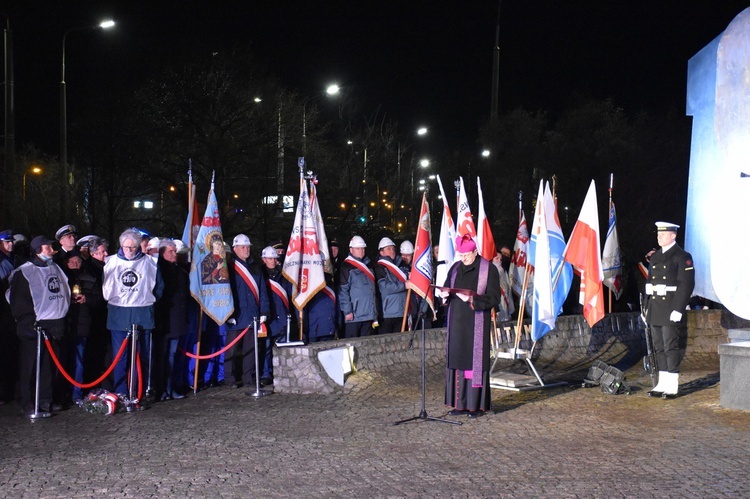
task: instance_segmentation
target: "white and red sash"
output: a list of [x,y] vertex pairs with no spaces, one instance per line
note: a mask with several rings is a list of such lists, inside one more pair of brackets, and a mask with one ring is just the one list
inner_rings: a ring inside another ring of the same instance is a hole
[[252,292],[255,298],[258,305],[260,305],[258,285],[252,275],[246,267],[239,262],[235,260],[234,265],[235,270]]
[[287,313],[289,310],[289,298],[286,291],[281,284],[277,282],[272,279],[267,279],[270,285],[271,291],[279,297],[282,301],[284,305]]
[[335,302],[336,300],[335,294],[333,290],[329,286],[325,286],[322,291],[325,294],[333,301]]
[[406,274],[397,266],[391,262],[384,259],[377,260],[377,264],[381,265],[391,271],[400,282],[405,283],[407,279]]
[[356,259],[350,255],[345,258],[344,261],[361,271],[375,284],[375,278],[373,272],[362,262]]

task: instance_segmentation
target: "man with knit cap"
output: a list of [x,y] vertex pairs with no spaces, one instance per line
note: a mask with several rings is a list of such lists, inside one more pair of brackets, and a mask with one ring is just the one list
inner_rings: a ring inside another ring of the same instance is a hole
[[647,319],[651,329],[654,352],[659,373],[658,384],[647,394],[654,396],[675,397],[678,392],[679,369],[682,358],[680,344],[685,345],[687,332],[686,309],[694,288],[694,270],[692,256],[676,244],[677,231],[681,226],[667,222],[656,222],[657,232],[657,241],[660,249],[651,255],[649,272],[645,289],[648,302]]
[[438,288],[435,294],[448,302],[448,343],[445,403],[453,408],[449,414],[454,415],[468,414],[471,418],[479,417],[491,409],[491,395],[489,383],[491,311],[500,301],[500,287],[498,271],[494,265],[478,255],[476,244],[467,234],[456,239],[456,255],[459,261],[453,264],[449,270],[443,289]]

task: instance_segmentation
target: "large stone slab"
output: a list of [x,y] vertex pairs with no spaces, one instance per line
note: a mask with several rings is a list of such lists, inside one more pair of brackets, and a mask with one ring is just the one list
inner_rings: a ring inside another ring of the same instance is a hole
[[748,380],[750,376],[750,341],[723,344],[719,345],[720,365],[720,406],[735,409],[750,410],[750,384]]

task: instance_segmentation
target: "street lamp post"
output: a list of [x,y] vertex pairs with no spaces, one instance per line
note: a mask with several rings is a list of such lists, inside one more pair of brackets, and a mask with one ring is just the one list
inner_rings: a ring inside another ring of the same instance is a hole
[[[303,157],[307,157],[307,146],[306,123],[306,106],[309,101],[314,98],[323,94],[319,94],[314,96],[306,98],[303,103],[303,114],[302,127],[303,149]],[[338,95],[340,92],[340,87],[336,84],[330,84],[326,89],[325,94],[331,97]]]
[[[3,193],[4,199],[3,214],[7,216],[9,212],[11,192],[11,180],[14,176],[15,166],[15,129],[14,96],[13,55],[13,51],[12,34],[10,26],[10,19],[6,14],[6,24],[3,41],[4,53],[4,95],[5,99],[4,130],[5,135],[4,150],[5,167],[4,186],[5,188]],[[7,224],[7,219],[3,221]]]
[[99,28],[104,29],[112,28],[115,24],[113,20],[108,20],[102,22],[97,25],[74,28],[70,29],[64,33],[62,40],[61,74],[60,89],[60,157],[62,181],[61,196],[61,213],[64,218],[67,217],[67,202],[69,186],[69,177],[67,157],[67,106],[65,74],[66,62],[66,41],[69,34],[76,31],[81,31]]
[[27,174],[30,173],[34,175],[40,175],[43,171],[42,167],[36,166],[32,166],[29,170],[25,171],[22,178],[22,200],[25,204],[26,200],[26,184]]

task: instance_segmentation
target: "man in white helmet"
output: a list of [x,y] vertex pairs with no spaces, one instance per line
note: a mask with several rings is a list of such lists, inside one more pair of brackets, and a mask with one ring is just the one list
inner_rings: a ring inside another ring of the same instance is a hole
[[[262,268],[268,287],[269,304],[270,306],[268,320],[268,335],[264,342],[260,343],[260,352],[259,357],[262,363],[261,384],[265,386],[273,384],[273,360],[272,347],[273,343],[285,338],[287,334],[287,321],[288,315],[290,328],[296,325],[295,315],[291,309],[290,302],[293,295],[293,285],[282,273],[282,267],[279,262],[279,254],[273,246],[268,246],[262,250],[261,257],[263,263]],[[296,337],[297,334],[294,329],[290,333],[290,337]]]
[[354,236],[349,243],[350,253],[341,265],[340,274],[339,306],[344,316],[344,338],[367,336],[371,333],[372,326],[377,327],[377,309],[375,279],[374,272],[368,267],[369,259],[365,257],[366,242],[359,236]]
[[389,237],[383,237],[378,244],[379,256],[375,269],[375,276],[380,294],[382,322],[380,332],[384,334],[401,331],[401,327],[406,301],[406,289],[405,284],[409,275],[399,268],[400,258],[397,262],[395,244]]
[[253,386],[255,382],[256,369],[253,332],[254,319],[258,320],[261,324],[266,322],[270,309],[268,294],[268,285],[260,267],[250,256],[251,241],[246,234],[239,234],[233,240],[233,250],[235,257],[230,270],[230,279],[234,303],[234,312],[228,322],[226,343],[232,342],[244,329],[249,328],[242,340],[225,356],[224,369],[225,380],[234,388],[239,388],[244,385]]

